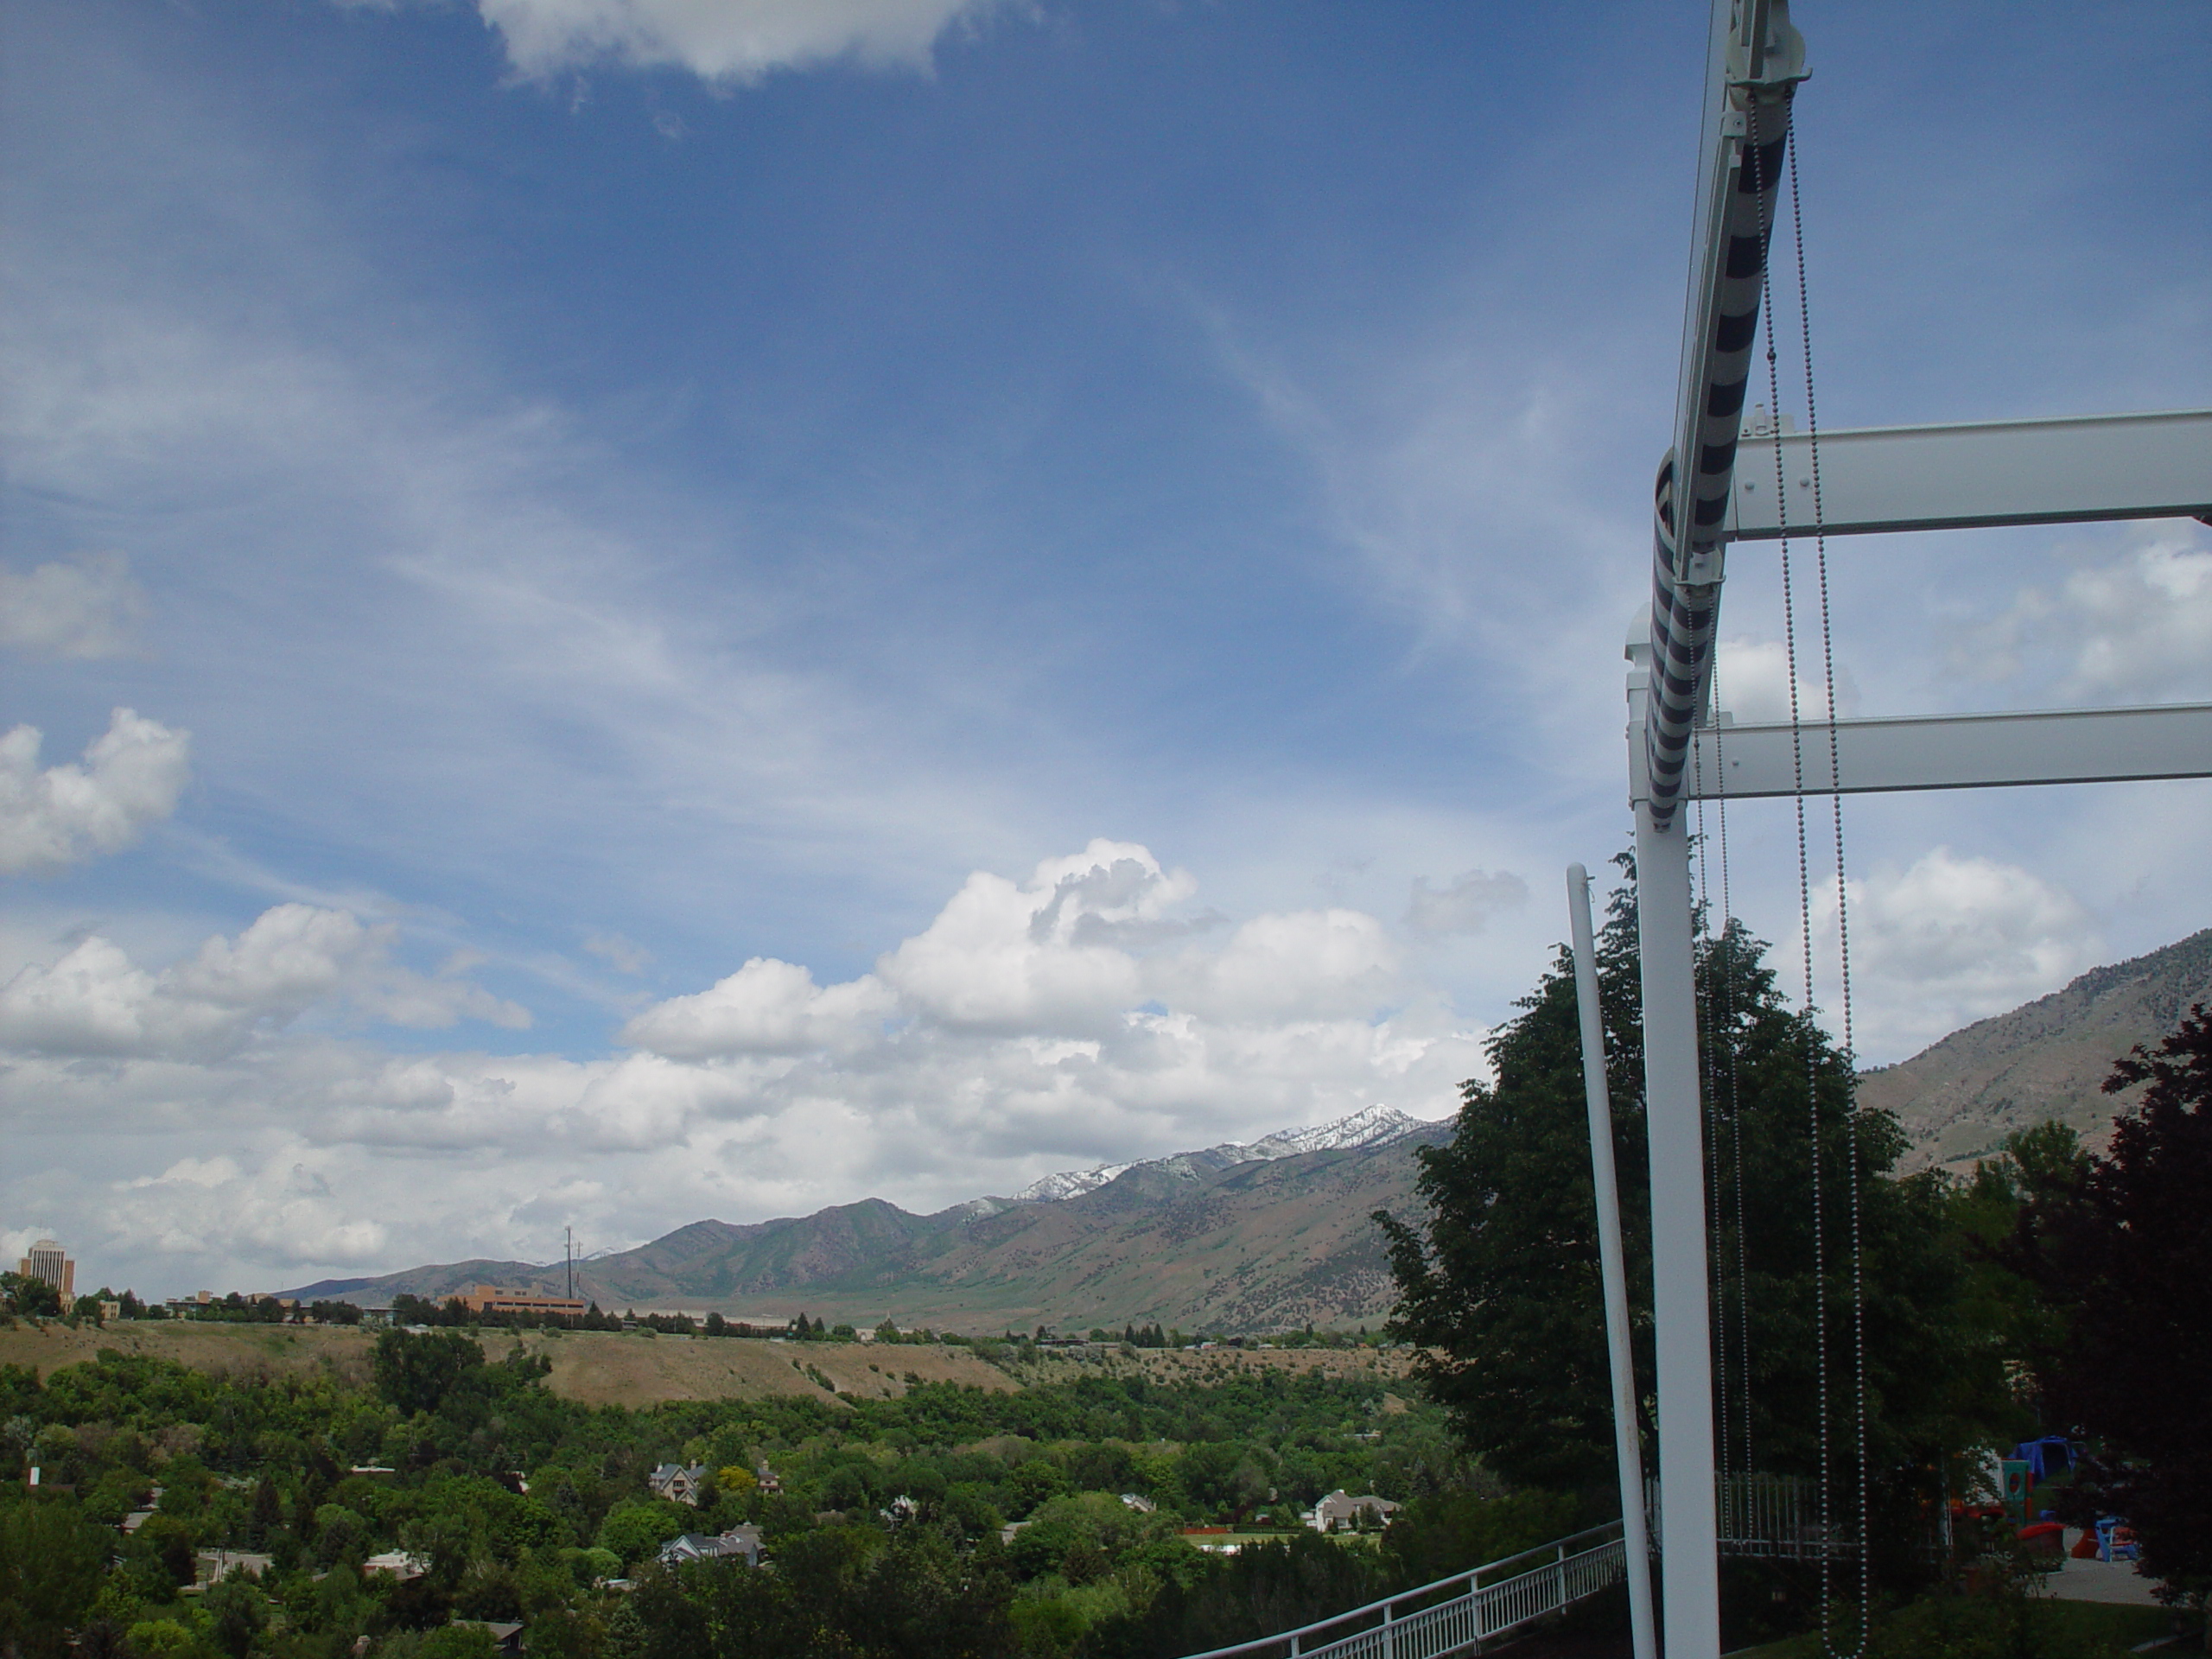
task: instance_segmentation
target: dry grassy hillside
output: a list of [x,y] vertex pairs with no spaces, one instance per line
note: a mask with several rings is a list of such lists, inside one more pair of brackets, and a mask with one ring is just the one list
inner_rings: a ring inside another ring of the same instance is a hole
[[[906,1376],[1002,1389],[1020,1386],[1006,1373],[958,1347],[784,1343],[734,1338],[684,1339],[641,1332],[523,1332],[524,1347],[544,1353],[553,1364],[548,1384],[556,1393],[585,1404],[642,1407],[671,1401],[758,1398],[795,1394],[891,1397],[905,1392]],[[43,1376],[56,1369],[92,1359],[101,1349],[173,1360],[211,1374],[270,1376],[331,1367],[353,1380],[365,1380],[372,1336],[356,1329],[136,1321],[105,1327],[17,1325],[0,1331],[0,1363],[29,1365]],[[482,1338],[487,1354],[503,1353],[515,1338],[501,1332]]]
[[1995,1150],[2010,1132],[2054,1118],[2069,1124],[2100,1150],[2108,1142],[2113,1115],[2133,1103],[2131,1097],[2105,1096],[2099,1088],[2114,1062],[2138,1044],[2153,1045],[2171,1030],[2193,1002],[2212,999],[2212,929],[2142,957],[2092,970],[2053,994],[1955,1033],[1903,1063],[1866,1073],[1859,1084],[1861,1103],[1894,1112],[1912,1143],[1904,1167],[1966,1162]]

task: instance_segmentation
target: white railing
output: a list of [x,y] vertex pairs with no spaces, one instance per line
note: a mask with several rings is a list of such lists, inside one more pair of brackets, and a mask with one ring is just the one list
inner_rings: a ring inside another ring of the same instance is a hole
[[[1857,1544],[1847,1528],[1820,1525],[1818,1483],[1802,1477],[1728,1474],[1716,1479],[1717,1544],[1720,1554],[1768,1560],[1813,1560],[1854,1555]],[[1646,1482],[1646,1518],[1653,1536],[1658,1536],[1659,1484],[1655,1478]]]
[[1444,1659],[1562,1609],[1618,1581],[1624,1570],[1620,1522],[1614,1522],[1297,1629],[1189,1656],[1195,1659]]

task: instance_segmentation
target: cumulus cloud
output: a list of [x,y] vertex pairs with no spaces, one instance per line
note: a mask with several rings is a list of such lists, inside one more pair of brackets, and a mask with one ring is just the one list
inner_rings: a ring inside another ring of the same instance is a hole
[[127,652],[145,609],[145,595],[129,575],[127,562],[118,554],[84,555],[71,562],[43,563],[23,574],[0,566],[0,645],[38,655],[81,658],[111,657]]
[[112,711],[109,729],[86,750],[82,763],[38,769],[43,734],[29,725],[17,726],[0,738],[0,874],[46,873],[131,845],[149,825],[171,814],[188,778],[189,735],[120,707]]
[[[1880,868],[1848,883],[1854,1001],[1861,1058],[1872,1063],[1900,1058],[1967,1023],[2003,1012],[2057,988],[2094,961],[2097,945],[2092,918],[2071,893],[2021,868],[1937,847],[1903,869]],[[1836,960],[1836,910],[1831,895],[1816,920],[1817,965]],[[1834,1002],[1832,984],[1821,995],[1824,1005]]]
[[1496,915],[1526,903],[1529,896],[1527,883],[1511,872],[1488,873],[1478,868],[1464,872],[1442,888],[1433,887],[1427,875],[1414,878],[1404,921],[1414,931],[1433,938],[1479,933]]
[[809,969],[773,959],[756,957],[705,992],[664,1001],[632,1019],[622,1031],[622,1041],[675,1058],[697,1059],[747,1053],[780,1053],[854,1046],[894,1009],[896,998],[874,975],[825,988],[817,987]]
[[500,35],[517,71],[535,79],[605,61],[638,68],[676,67],[718,83],[753,83],[770,73],[847,59],[868,67],[927,69],[933,44],[957,20],[978,18],[999,7],[1002,0],[478,0],[481,16]]
[[389,961],[397,930],[388,925],[368,928],[349,912],[293,903],[274,906],[234,938],[210,938],[190,958],[156,973],[138,966],[114,943],[98,936],[84,938],[50,965],[26,965],[0,992],[0,1044],[29,1053],[60,1056],[209,1059],[232,1053],[257,1033],[282,1029],[317,1003],[343,996],[362,1013],[391,1024],[432,1028],[451,1026],[464,1015],[515,1028],[529,1025],[527,1012],[457,976],[423,977]]
[[[1791,677],[1785,643],[1738,637],[1722,639],[1718,648],[1715,677],[1717,705],[1742,723],[1785,723],[1791,718]],[[1827,718],[1827,694],[1817,651],[1807,652],[1802,640],[1796,684],[1798,717],[1804,721]],[[1856,704],[1855,688],[1847,668],[1839,663],[1836,672],[1838,714],[1848,716]]]
[[622,1027],[626,1053],[582,1060],[556,1054],[389,1053],[302,1020],[312,1009],[391,1009],[410,997],[458,999],[456,982],[404,974],[389,962],[390,933],[341,912],[293,904],[158,972],[95,938],[0,989],[0,1103],[19,1131],[61,1138],[96,1114],[108,1133],[181,1146],[141,1176],[89,1182],[63,1210],[71,1224],[183,1261],[191,1237],[267,1281],[363,1263],[524,1255],[573,1220],[628,1243],[710,1214],[747,1219],[876,1195],[920,1209],[1019,1187],[1051,1169],[1163,1154],[1334,1118],[1376,1103],[1440,1117],[1484,1064],[1479,1031],[1407,979],[1382,922],[1345,906],[1258,914],[1211,938],[1184,926],[1197,884],[1140,845],[1102,840],[1014,879],[981,871],[963,882],[930,923],[854,979],[823,986],[805,966],[757,957],[708,988],[652,1004]]
[[2063,699],[2141,699],[2204,695],[2212,689],[2212,550],[2195,527],[2164,525],[2141,533],[2151,538],[2107,562],[2073,570],[2055,593],[2037,587],[2024,589],[2004,617],[1974,636],[1960,663],[1984,677],[2003,679],[2026,673],[2056,685]]
[[334,1193],[327,1174],[334,1160],[327,1152],[302,1147],[294,1157],[271,1159],[249,1173],[230,1156],[179,1159],[158,1174],[115,1183],[109,1208],[111,1224],[145,1238],[165,1253],[188,1256],[284,1257],[338,1266],[365,1266],[373,1262],[390,1241],[387,1226],[378,1220],[349,1213]]
[[878,963],[881,978],[922,1015],[950,1026],[1011,1030],[1091,1031],[1146,999],[1137,958],[1113,940],[1118,931],[1157,921],[1192,888],[1189,877],[1164,872],[1146,848],[1095,839],[1082,855],[1041,862],[1025,883],[976,871],[924,932],[906,941]]

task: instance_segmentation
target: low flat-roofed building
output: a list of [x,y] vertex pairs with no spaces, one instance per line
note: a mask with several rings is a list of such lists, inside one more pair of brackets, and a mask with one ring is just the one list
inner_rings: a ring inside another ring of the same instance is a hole
[[470,1311],[480,1313],[520,1313],[580,1317],[588,1311],[588,1304],[582,1299],[547,1294],[535,1291],[504,1289],[481,1283],[461,1294],[459,1299]]
[[268,1554],[219,1548],[194,1552],[195,1583],[199,1587],[208,1587],[234,1575],[260,1577],[268,1574],[273,1564],[273,1557]]

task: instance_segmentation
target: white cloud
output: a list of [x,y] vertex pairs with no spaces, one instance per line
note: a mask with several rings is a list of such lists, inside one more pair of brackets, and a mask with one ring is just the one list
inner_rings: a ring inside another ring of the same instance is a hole
[[108,1208],[111,1226],[143,1237],[163,1253],[181,1255],[305,1259],[339,1266],[371,1264],[390,1242],[385,1223],[348,1213],[334,1195],[327,1178],[336,1161],[327,1151],[301,1147],[294,1156],[271,1158],[250,1173],[228,1156],[180,1159],[158,1174],[116,1183]]
[[676,67],[719,83],[750,83],[772,72],[848,59],[870,67],[928,68],[932,45],[957,19],[976,18],[999,8],[1002,0],[478,0],[485,22],[499,33],[516,70],[533,79],[607,61],[639,68]]
[[54,871],[99,854],[116,852],[132,844],[148,826],[172,813],[188,777],[189,733],[167,728],[124,707],[113,709],[108,730],[86,750],[83,765],[66,764],[39,771],[42,734],[36,728],[19,725],[0,738],[0,874]]
[[169,1148],[145,1175],[89,1179],[56,1211],[70,1226],[140,1259],[250,1263],[255,1282],[291,1282],[326,1269],[535,1252],[568,1221],[628,1243],[702,1217],[793,1213],[874,1193],[920,1210],[1020,1186],[1051,1170],[1242,1140],[1385,1103],[1433,1118],[1452,1109],[1459,1081],[1482,1070],[1481,1033],[1405,980],[1383,924],[1349,907],[1257,915],[1210,943],[1183,919],[1196,884],[1137,844],[1102,840],[1014,880],[981,872],[964,881],[927,926],[880,958],[877,972],[823,987],[804,966],[757,957],[709,988],[646,1007],[621,1033],[632,1052],[604,1059],[456,1052],[399,1056],[304,1027],[308,1011],[454,995],[454,981],[404,975],[388,961],[391,929],[365,927],[346,912],[293,904],[156,973],[96,938],[0,989],[0,1040],[14,1049],[0,1095],[20,1144],[101,1123],[108,1169],[142,1161],[130,1141]]
[[209,1059],[232,1053],[255,1033],[287,1027],[315,1004],[343,995],[360,1012],[391,1024],[430,1028],[448,1027],[465,1015],[516,1028],[529,1025],[527,1012],[455,976],[425,978],[387,960],[397,930],[389,925],[366,928],[351,913],[294,903],[271,907],[234,939],[212,937],[190,958],[154,974],[138,966],[118,945],[98,935],[82,939],[51,965],[29,964],[0,990],[0,1045],[42,1055]]
[[[1717,706],[1743,723],[1786,723],[1791,717],[1791,680],[1787,647],[1783,642],[1738,637],[1722,639],[1718,648],[1715,678]],[[1796,684],[1798,719],[1808,721],[1827,718],[1827,694],[1817,647],[1808,652],[1801,639]],[[1857,699],[1848,670],[1838,664],[1836,691],[1840,714],[1849,715]]]
[[130,649],[135,629],[145,611],[144,594],[129,575],[127,562],[119,555],[94,553],[67,563],[42,563],[24,575],[0,567],[0,645],[36,654],[66,658],[91,658],[122,655]]
[[2063,699],[2142,699],[2204,695],[2212,690],[2212,550],[2195,526],[2164,524],[2140,533],[2150,538],[2108,562],[2074,569],[2054,594],[2037,587],[2023,590],[2005,616],[1974,635],[1961,661],[1985,677],[2006,678],[2026,671],[2058,683]]
[[894,996],[873,976],[825,988],[817,987],[809,969],[773,959],[756,957],[705,992],[664,1001],[639,1015],[624,1027],[622,1041],[675,1058],[698,1059],[747,1053],[784,1053],[853,1046],[895,1007]]
[[987,872],[976,872],[924,932],[906,941],[878,963],[881,978],[918,1013],[950,1026],[1007,1030],[1093,1031],[1146,999],[1137,959],[1116,941],[1161,922],[1168,908],[1192,890],[1188,876],[1163,872],[1146,848],[1095,839],[1081,855],[1041,862],[1024,884]]
[[1334,907],[1323,911],[1266,914],[1240,925],[1218,951],[1192,948],[1163,963],[1150,980],[1173,1004],[1218,1020],[1272,1024],[1295,1020],[1365,1019],[1403,992],[1395,952],[1382,924],[1365,912]]
[[619,933],[602,932],[592,934],[584,939],[582,948],[588,952],[599,957],[620,972],[632,976],[641,975],[652,961],[652,952]]
[[1404,920],[1414,931],[1432,937],[1479,933],[1497,913],[1526,904],[1529,894],[1526,881],[1511,872],[1488,873],[1478,868],[1463,873],[1441,889],[1433,887],[1427,875],[1414,878]]
[[[1869,1063],[1899,1058],[1974,1020],[1999,1014],[2056,988],[2095,961],[2098,944],[2091,916],[2069,893],[2022,868],[1938,847],[1903,869],[1880,868],[1848,883],[1855,1020],[1861,1058]],[[1836,909],[1831,892],[1815,918],[1815,974],[1829,976],[1819,995],[1832,1025],[1835,1018]]]

